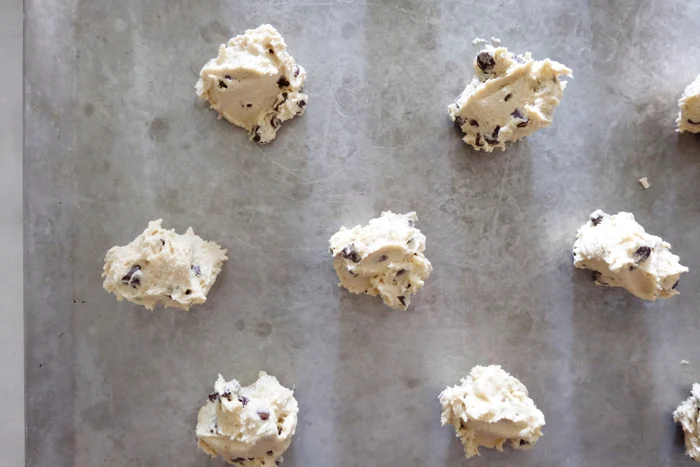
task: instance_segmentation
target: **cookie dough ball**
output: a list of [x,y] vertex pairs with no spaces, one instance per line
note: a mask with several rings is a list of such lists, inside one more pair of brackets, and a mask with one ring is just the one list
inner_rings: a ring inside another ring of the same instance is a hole
[[700,463],[700,384],[697,383],[692,386],[691,395],[687,400],[680,404],[673,414],[673,418],[675,422],[680,424],[685,434],[685,440],[686,454],[696,461]]
[[688,131],[694,133],[700,133],[700,75],[698,75],[694,81],[686,88],[681,98],[678,102],[680,111],[676,122],[678,126],[677,131],[682,132]]
[[410,295],[416,294],[432,271],[432,265],[424,255],[426,238],[415,226],[418,217],[415,212],[404,214],[395,214],[389,211],[382,213],[380,218],[372,219],[367,226],[357,226],[352,229],[342,228],[330,238],[330,249],[334,259],[334,267],[340,280],[339,284],[355,294],[364,293],[374,296],[380,295],[386,305],[396,309],[407,309],[410,303]]
[[567,82],[560,79],[561,75],[572,77],[572,71],[560,63],[547,59],[540,61],[534,61],[528,51],[524,56],[511,54],[506,48],[488,46],[477,55],[474,63],[475,75],[471,82],[452,105],[448,107],[450,117],[465,133],[464,141],[475,149],[490,152],[495,148],[506,149],[506,142],[513,142],[521,139],[540,129],[551,125],[554,110],[559,104]]
[[260,371],[257,381],[250,386],[242,387],[236,379],[227,383],[220,374],[215,384],[215,392],[209,395],[207,403],[199,410],[196,432],[199,447],[212,457],[221,456],[226,462],[240,466],[253,467],[281,465],[283,453],[288,449],[296,429],[298,409],[298,405],[293,395],[293,391],[282,386],[275,377]]
[[194,233],[191,227],[182,235],[176,234],[174,229],[166,230],[161,227],[162,219],[149,222],[147,229],[128,245],[111,247],[106,256],[103,273],[105,290],[115,295],[119,301],[124,299],[152,310],[159,302],[168,307],[175,307],[187,310],[193,305],[204,303],[207,295],[227,258],[225,250],[215,243],[205,241]]
[[479,453],[479,447],[494,448],[502,452],[504,443],[509,440],[514,449],[526,449],[532,447],[542,435],[541,429],[545,424],[544,414],[537,409],[526,388],[521,382],[496,365],[486,367],[480,366],[474,367],[466,378],[462,378],[460,385],[446,388],[438,397],[442,406],[441,422],[443,426],[450,424],[454,426],[457,436],[463,443],[467,459]]
[[593,270],[593,277],[596,284],[611,287],[623,287],[638,298],[649,300],[660,298],[668,298],[679,293],[675,290],[679,283],[680,274],[688,271],[688,268],[679,264],[679,257],[670,253],[671,245],[660,238],[646,233],[643,227],[637,223],[631,213],[623,212],[610,216],[599,209],[591,214],[589,221],[579,229],[573,249],[575,267]]
[[244,34],[232,38],[227,45],[220,45],[218,56],[205,64],[200,73],[200,78],[195,87],[198,96],[204,100],[208,100],[212,108],[232,123],[248,130],[252,141],[266,143],[274,139],[281,123],[305,112],[308,96],[302,92],[306,76],[304,68],[296,64],[294,58],[287,53],[286,43],[279,33],[271,25],[262,25],[256,29],[248,30]]

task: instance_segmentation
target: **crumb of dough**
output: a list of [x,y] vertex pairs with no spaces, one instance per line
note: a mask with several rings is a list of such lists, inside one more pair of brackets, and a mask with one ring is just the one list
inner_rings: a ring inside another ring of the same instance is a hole
[[650,186],[647,177],[643,177],[638,180],[644,189],[648,189]]

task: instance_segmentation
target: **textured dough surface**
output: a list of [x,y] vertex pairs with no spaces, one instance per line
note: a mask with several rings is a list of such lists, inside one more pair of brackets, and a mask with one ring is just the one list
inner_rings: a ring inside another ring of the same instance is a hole
[[677,131],[682,132],[686,131],[696,133],[700,133],[700,74],[692,83],[688,85],[679,101],[679,115],[676,121],[678,127]]
[[191,227],[182,235],[176,234],[174,229],[166,230],[161,227],[162,219],[150,222],[145,231],[128,245],[111,247],[106,256],[103,273],[105,290],[115,295],[119,301],[124,299],[152,310],[159,302],[168,307],[176,307],[188,310],[192,305],[204,303],[207,295],[227,258],[223,249],[215,243],[205,241],[194,233]]
[[700,462],[700,384],[697,383],[692,385],[691,395],[687,400],[680,404],[673,414],[673,418],[675,422],[680,424],[684,432],[685,440],[686,453],[697,462]]
[[560,63],[547,59],[540,61],[534,61],[528,51],[524,56],[511,54],[506,48],[488,46],[477,55],[474,63],[475,75],[471,82],[448,109],[450,117],[465,133],[464,141],[475,149],[490,152],[495,148],[505,150],[507,142],[514,142],[531,134],[537,130],[551,125],[554,109],[559,105],[567,82],[560,79],[561,75],[572,77],[572,71]]
[[220,46],[218,56],[205,64],[200,73],[200,78],[195,87],[197,94],[201,99],[209,101],[211,107],[230,122],[248,130],[252,141],[266,143],[274,139],[282,122],[304,113],[309,97],[302,92],[306,76],[304,68],[296,64],[294,58],[287,53],[286,43],[279,33],[271,26],[266,24],[233,38],[225,45]]
[[677,294],[680,273],[688,272],[688,268],[679,264],[679,257],[670,253],[671,245],[660,238],[646,233],[643,227],[637,223],[631,213],[623,212],[610,216],[599,209],[591,214],[588,222],[579,229],[573,249],[575,267],[593,270],[595,284],[612,287],[623,287],[638,298],[649,300],[660,298],[668,298]]
[[355,294],[364,293],[374,296],[380,295],[386,305],[392,308],[405,310],[410,304],[410,295],[415,294],[424,284],[432,270],[431,264],[424,255],[426,237],[414,226],[417,219],[416,213],[396,214],[389,211],[382,213],[380,218],[372,219],[367,226],[357,226],[351,229],[342,228],[330,238],[330,249],[334,259],[334,267],[340,280],[339,284]]
[[524,385],[497,365],[492,365],[487,367],[479,366],[474,367],[466,378],[462,378],[460,385],[446,388],[438,397],[442,406],[441,422],[443,426],[450,424],[454,426],[458,438],[462,441],[467,459],[479,453],[479,447],[494,448],[503,452],[503,445],[508,440],[515,449],[526,449],[532,447],[542,435],[541,429],[545,424],[544,415],[535,405]]
[[292,390],[283,387],[276,378],[261,371],[256,382],[247,387],[242,387],[236,379],[227,383],[220,374],[215,384],[215,392],[209,395],[207,403],[199,410],[196,432],[199,447],[212,457],[221,456],[226,462],[241,466],[254,467],[279,465],[282,461],[282,455],[289,447],[297,425],[298,405]]

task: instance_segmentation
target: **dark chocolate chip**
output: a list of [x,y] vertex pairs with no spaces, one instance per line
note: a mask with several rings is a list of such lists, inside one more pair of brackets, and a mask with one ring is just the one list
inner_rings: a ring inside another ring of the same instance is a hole
[[165,240],[161,239],[162,246],[165,246],[165,242],[166,244]]
[[679,284],[679,280],[677,280],[672,287],[673,290],[675,290]]
[[214,429],[210,429],[210,433],[213,433],[211,434],[215,433]]
[[201,271],[200,266],[196,265],[192,265],[191,268],[192,272],[193,270],[195,274],[198,278],[201,275]]
[[214,402],[219,398],[219,394],[216,392],[209,394],[208,399],[213,402]]
[[281,88],[286,87],[290,85],[290,83],[286,78],[285,76],[281,76],[277,82],[277,85]]
[[459,116],[456,116],[455,119],[455,123],[461,128],[464,124],[465,122],[463,118]]
[[252,107],[253,104],[251,103],[247,103],[246,106],[248,108]]
[[634,254],[634,258],[637,263],[640,263],[646,261],[649,257],[652,251],[651,247],[647,246],[641,246],[636,250]]
[[224,81],[223,80],[219,80],[218,87],[221,88],[226,88],[228,87]]
[[173,299],[172,295],[166,295],[171,301]]
[[512,117],[519,119],[524,119],[524,117],[520,110],[519,109],[515,109],[511,114]]
[[273,128],[277,128],[281,123],[281,120],[276,117],[273,117],[271,121],[271,125]]
[[294,67],[294,71],[293,73],[295,77],[299,75],[300,71],[299,67],[296,64]]
[[140,285],[140,279],[138,278],[132,279],[133,274],[140,270],[141,269],[139,265],[134,265],[126,275],[122,277],[121,281],[124,283],[131,284]]
[[511,114],[514,118],[519,119],[524,121],[518,123],[516,126],[521,128],[526,127],[529,123],[529,119],[525,117],[524,116],[519,109],[515,109]]
[[282,427],[278,427],[278,435],[281,435],[283,430],[283,428]]
[[408,222],[408,226],[412,228],[413,227],[415,226],[415,221],[413,219],[409,219]]
[[267,451],[266,455],[267,454],[269,456],[273,455],[274,454],[273,451]]
[[354,250],[354,246],[355,245],[352,244],[348,245],[340,252],[339,256],[343,258],[349,259],[353,262],[358,264],[361,260],[361,259],[360,255]]
[[406,273],[406,270],[404,269],[399,270],[396,274],[396,277],[398,277]]
[[521,128],[526,127],[529,123],[529,119],[525,119],[524,121],[517,124],[516,126]]
[[495,60],[493,56],[489,53],[484,51],[478,54],[476,61],[479,68],[483,71],[487,73],[495,66]]
[[525,445],[529,445],[530,443],[522,439],[519,440],[519,445],[521,446]]
[[479,124],[477,120],[471,119],[469,121],[470,125],[475,127],[479,127]]
[[185,291],[185,295],[190,295],[192,291],[190,290],[192,289],[186,289]]
[[238,400],[244,407],[248,404],[249,400],[244,396],[240,396],[239,395]]
[[407,288],[410,288],[411,286],[410,282],[407,286]]
[[282,95],[282,100],[278,102],[274,105],[273,110],[278,110],[279,107],[286,101],[288,97],[288,93],[287,92],[283,92]]
[[491,136],[489,137],[484,137],[484,140],[488,143],[493,145],[498,143],[498,135],[500,131],[500,126],[497,125],[494,130]]
[[232,459],[232,462],[236,463],[240,463],[245,462],[245,458],[237,457],[239,458],[236,458]]
[[257,413],[261,420],[268,420],[270,416],[270,415],[269,411],[265,410],[258,410]]
[[633,271],[637,269],[637,267],[633,265],[630,265],[629,267],[629,271]]
[[228,389],[223,389],[225,390],[221,393],[221,397],[224,397],[228,399],[229,400],[231,400],[231,391]]
[[512,93],[507,94],[504,98],[505,103],[506,102],[510,100],[512,97]]
[[232,80],[232,77],[229,75],[225,75],[225,79],[230,80]]
[[690,119],[687,119],[687,121],[689,124],[696,125],[700,125],[700,122],[695,122]]
[[301,100],[298,102],[298,106],[302,108],[305,107],[306,103],[305,100]]
[[479,147],[483,146],[483,144],[481,141],[481,134],[479,133],[477,133],[475,141],[475,145]]
[[603,216],[602,215],[598,215],[596,216],[591,218],[590,220],[593,224],[595,226],[599,225],[602,221],[603,220]]
[[406,301],[405,296],[398,296],[397,298],[404,307],[406,306]]
[[594,281],[598,282],[601,284],[605,284],[605,283],[601,281],[602,275],[601,273],[597,271],[593,271],[592,273],[592,277]]
[[389,257],[385,255],[381,255],[378,259],[377,262],[382,262],[387,260],[388,258]]
[[271,54],[274,54],[274,50],[271,48],[267,51]]
[[260,126],[257,125],[253,127],[252,132],[254,134],[253,141],[256,142],[260,142],[261,138],[260,133],[259,135]]

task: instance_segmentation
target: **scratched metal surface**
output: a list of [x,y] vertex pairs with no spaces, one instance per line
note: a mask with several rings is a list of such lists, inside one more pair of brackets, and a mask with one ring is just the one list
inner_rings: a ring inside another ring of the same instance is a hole
[[[140,1],[30,0],[26,1],[25,282],[27,353],[27,466],[221,466],[195,449],[195,418],[219,371],[248,385],[262,368],[295,388],[300,407],[299,425],[284,466],[691,466],[670,413],[700,378],[700,279],[697,272],[700,261],[700,139],[673,132],[677,98],[699,70],[700,45],[691,39],[700,27],[700,4],[681,0],[610,2],[605,1],[503,0],[498,2],[409,0],[401,1]],[[498,36],[512,50],[560,60],[575,71],[552,126],[502,153],[478,154],[463,145],[445,110],[470,77],[476,37]],[[281,30],[295,59],[308,70],[309,112],[285,125],[272,145],[259,146],[196,100],[193,87],[199,69],[229,37],[267,21]],[[108,247],[129,243],[153,218],[181,231],[192,225],[197,233],[226,247],[230,258],[206,304],[187,313],[179,310],[146,311],[108,296],[101,288],[101,266]],[[376,298],[350,295],[338,288],[327,248],[328,239],[340,226],[361,224],[388,210],[417,210],[435,270],[408,313],[388,311]],[[632,211],[647,230],[668,240],[692,272],[683,276],[678,298],[646,304],[619,290],[593,286],[589,273],[573,269],[569,252],[577,229],[595,208]],[[467,462],[451,427],[441,427],[438,393],[478,364],[501,364],[524,382],[547,420],[543,439],[529,452],[492,452]],[[652,188],[643,191],[636,179],[648,175]]]

